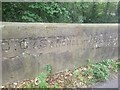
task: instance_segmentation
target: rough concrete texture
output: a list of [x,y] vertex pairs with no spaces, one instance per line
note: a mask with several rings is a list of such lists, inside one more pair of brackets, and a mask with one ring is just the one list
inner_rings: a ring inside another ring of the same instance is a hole
[[89,58],[92,62],[98,62],[105,59],[117,59],[118,57],[118,25],[116,24],[54,24],[56,23],[52,24],[44,23],[46,24],[40,23],[3,23],[2,30],[2,72],[3,82],[1,83],[5,84],[9,82],[18,81],[20,81],[27,78],[31,78],[36,76],[41,72],[42,72],[45,66],[47,65],[51,65],[53,70],[53,72],[59,72],[68,69],[73,69],[80,66],[86,63]]

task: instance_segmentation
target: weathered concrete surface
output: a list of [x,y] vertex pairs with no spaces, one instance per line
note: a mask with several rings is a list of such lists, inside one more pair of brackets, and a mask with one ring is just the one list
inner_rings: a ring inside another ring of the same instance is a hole
[[100,86],[100,85],[94,88],[118,88],[118,79],[116,77],[115,79],[108,81],[104,83]]
[[46,65],[51,65],[53,68],[53,72],[57,72],[62,71],[66,69],[74,69],[74,68],[79,66],[85,64],[88,59],[90,59],[94,62],[98,62],[104,59],[117,59],[118,57],[118,25],[116,24],[52,24],[32,23],[3,23],[2,32],[2,66],[3,84],[8,83],[6,82],[11,82],[19,80],[22,80],[26,78],[31,78],[37,75],[43,70]]

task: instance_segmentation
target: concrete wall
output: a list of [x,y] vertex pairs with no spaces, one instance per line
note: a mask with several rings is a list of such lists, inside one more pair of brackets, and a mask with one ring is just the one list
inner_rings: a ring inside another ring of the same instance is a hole
[[44,23],[46,24],[40,23],[3,23],[2,30],[2,74],[3,84],[8,83],[6,82],[20,81],[27,78],[31,78],[36,76],[41,72],[42,72],[45,66],[47,65],[51,65],[53,69],[53,72],[57,72],[62,71],[68,69],[74,69],[75,67],[79,67],[79,66],[87,63],[85,62],[89,59],[93,62],[98,62],[105,59],[117,59],[118,57],[118,25],[116,24],[50,24]]

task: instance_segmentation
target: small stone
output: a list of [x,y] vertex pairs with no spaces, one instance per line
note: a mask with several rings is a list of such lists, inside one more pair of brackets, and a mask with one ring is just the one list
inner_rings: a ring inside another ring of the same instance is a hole
[[61,75],[62,78],[64,75]]
[[1,86],[1,88],[5,88],[5,86]]
[[79,83],[81,85],[82,85],[80,81]]
[[16,88],[16,86],[13,86],[13,88]]
[[34,82],[34,80],[31,80],[31,82]]
[[17,85],[17,83],[12,83],[15,85]]
[[71,72],[69,75],[72,76]]
[[84,68],[82,69],[86,71],[87,69],[88,68]]
[[67,79],[66,75],[64,78]]
[[23,82],[23,86],[25,83],[26,82]]

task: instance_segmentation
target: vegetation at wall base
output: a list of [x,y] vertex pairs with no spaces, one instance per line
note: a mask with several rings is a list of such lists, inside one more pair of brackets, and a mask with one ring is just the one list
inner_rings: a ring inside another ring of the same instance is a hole
[[[93,64],[95,63],[89,63],[86,65],[84,65],[76,69],[72,70],[68,70],[54,74],[50,74],[52,70],[51,67],[51,65],[47,65],[45,68],[47,67],[47,71],[43,72],[38,75],[39,76],[31,80],[27,80],[22,82],[17,85],[13,83],[14,84],[10,84],[3,87],[6,88],[4,87],[10,88],[12,87],[13,89],[14,87],[19,88],[40,88],[44,89],[49,88],[55,88],[53,89],[60,88],[68,88],[73,87],[82,88],[86,88],[98,82],[103,82],[107,80],[108,79],[109,79],[111,73],[116,72],[117,74],[120,64],[120,62],[118,61],[112,60],[108,59],[110,60],[104,60],[101,62]],[[50,72],[49,74],[47,73]]]

